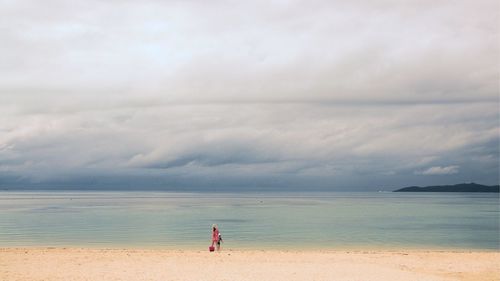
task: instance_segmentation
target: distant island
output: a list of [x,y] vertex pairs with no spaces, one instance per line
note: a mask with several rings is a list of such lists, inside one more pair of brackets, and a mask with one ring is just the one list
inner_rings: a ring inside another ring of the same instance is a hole
[[412,186],[399,189],[392,192],[482,192],[499,193],[500,187],[499,185],[488,186],[474,183],[462,183],[460,184],[450,185],[428,186],[424,187]]

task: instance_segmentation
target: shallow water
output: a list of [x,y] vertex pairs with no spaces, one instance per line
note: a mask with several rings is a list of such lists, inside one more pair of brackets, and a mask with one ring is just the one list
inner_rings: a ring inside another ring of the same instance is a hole
[[210,242],[210,226],[215,223],[219,224],[224,241],[223,247],[236,248],[287,248],[292,249],[315,248],[353,248],[357,247],[386,248],[431,248],[499,250],[499,194],[477,193],[347,193],[343,192],[317,193],[229,193],[220,194],[155,192],[90,192],[28,191],[18,192],[2,191],[0,195],[0,247],[27,246],[141,247],[180,248],[206,248]]

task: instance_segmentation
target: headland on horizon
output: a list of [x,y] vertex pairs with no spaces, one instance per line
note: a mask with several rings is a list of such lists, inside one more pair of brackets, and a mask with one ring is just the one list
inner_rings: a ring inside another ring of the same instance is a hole
[[412,186],[399,189],[392,191],[395,192],[474,192],[495,193],[499,193],[500,189],[500,185],[494,185],[490,186],[473,183],[460,183],[462,184],[448,185],[441,185],[421,187],[417,186]]

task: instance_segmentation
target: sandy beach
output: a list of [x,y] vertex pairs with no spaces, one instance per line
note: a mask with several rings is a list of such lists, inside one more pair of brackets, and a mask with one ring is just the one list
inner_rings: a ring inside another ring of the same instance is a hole
[[54,248],[2,248],[0,252],[0,280],[42,280],[46,281],[65,280],[164,280],[327,280],[460,280],[500,280],[500,252],[441,251],[412,250],[396,251],[392,250],[350,251],[325,251],[227,250],[216,253],[201,251],[122,249]]

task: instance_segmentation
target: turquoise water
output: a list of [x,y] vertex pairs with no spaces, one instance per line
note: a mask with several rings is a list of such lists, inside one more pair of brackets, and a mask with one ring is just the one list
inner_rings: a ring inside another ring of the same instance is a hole
[[191,248],[205,249],[210,242],[210,228],[213,222],[219,224],[224,240],[224,247],[236,249],[241,248],[286,248],[290,249],[317,248],[330,248],[337,249],[361,247],[414,248],[435,248],[499,250],[499,194],[473,193],[297,193],[231,193],[219,194],[155,192],[16,192],[2,191],[0,195],[0,247],[25,246],[143,247],[170,248],[182,249]]

